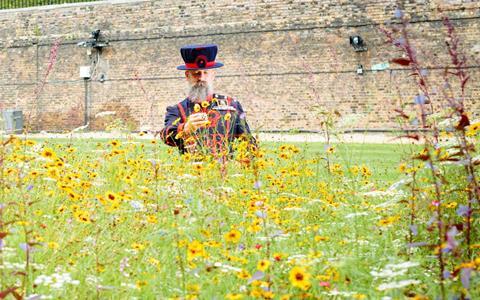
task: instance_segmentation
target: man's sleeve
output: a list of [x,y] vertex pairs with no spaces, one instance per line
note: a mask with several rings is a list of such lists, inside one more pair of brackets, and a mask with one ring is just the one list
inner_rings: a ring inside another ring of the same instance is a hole
[[180,112],[177,106],[169,106],[166,113],[165,120],[165,127],[160,131],[160,136],[165,143],[170,146],[178,147],[181,151],[184,145],[182,137],[184,124],[181,117]]
[[237,117],[235,121],[235,136],[237,137],[244,136],[249,139],[252,144],[256,144],[256,142],[252,134],[248,124],[246,120],[246,114],[242,106],[239,101],[234,100],[233,102],[235,107],[237,111]]

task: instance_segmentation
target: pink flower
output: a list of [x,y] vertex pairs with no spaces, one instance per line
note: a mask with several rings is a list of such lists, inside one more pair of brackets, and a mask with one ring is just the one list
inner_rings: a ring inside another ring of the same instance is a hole
[[330,287],[330,283],[326,281],[320,281],[319,284],[320,286],[329,288]]

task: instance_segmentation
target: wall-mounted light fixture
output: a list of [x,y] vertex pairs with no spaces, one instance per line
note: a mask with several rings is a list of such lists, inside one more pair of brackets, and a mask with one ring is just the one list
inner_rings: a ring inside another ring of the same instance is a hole
[[361,36],[357,35],[353,36],[351,36],[349,37],[350,41],[350,45],[354,48],[354,51],[358,52],[367,51],[367,47],[364,41]]
[[109,42],[107,41],[100,41],[100,30],[98,29],[91,32],[91,37],[87,40],[77,43],[77,46],[82,47],[88,48],[92,48],[96,49],[100,51],[104,48],[108,46]]
[[356,71],[358,75],[363,75],[364,73],[363,65],[359,64],[357,67],[357,71]]

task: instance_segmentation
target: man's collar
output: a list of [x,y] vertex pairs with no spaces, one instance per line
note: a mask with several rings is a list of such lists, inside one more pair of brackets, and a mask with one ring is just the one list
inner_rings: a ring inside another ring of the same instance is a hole
[[[207,96],[206,102],[207,100],[210,104],[216,97],[216,94],[214,94]],[[198,102],[194,101],[188,97],[187,98],[188,100],[193,103],[199,103],[199,104],[203,102],[203,101]]]

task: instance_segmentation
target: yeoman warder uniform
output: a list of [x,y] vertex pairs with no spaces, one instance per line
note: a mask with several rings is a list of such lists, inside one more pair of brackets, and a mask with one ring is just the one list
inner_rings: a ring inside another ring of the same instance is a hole
[[[195,102],[188,98],[188,97],[175,105],[167,107],[165,119],[165,127],[161,130],[160,135],[163,141],[170,146],[177,147],[182,155],[186,152],[191,152],[191,149],[207,151],[214,154],[219,152],[226,147],[231,151],[231,145],[234,140],[242,137],[247,139],[251,144],[255,143],[245,117],[245,113],[239,101],[227,96],[216,94],[215,93],[200,103]],[[217,46],[213,44],[205,45],[190,45],[182,47],[180,51],[185,64],[177,67],[178,70],[202,70],[223,67],[222,63],[215,61],[217,50]],[[197,129],[196,131],[190,134],[185,134],[184,127],[188,117],[192,114],[198,112],[203,112],[207,114],[208,118],[208,122],[206,127]]]

